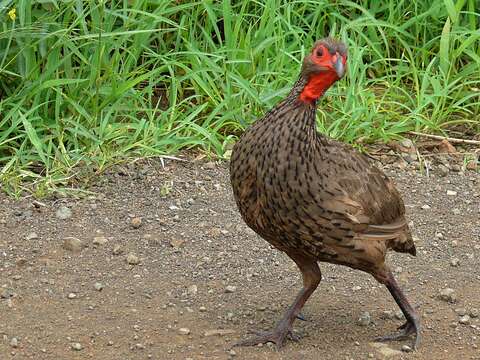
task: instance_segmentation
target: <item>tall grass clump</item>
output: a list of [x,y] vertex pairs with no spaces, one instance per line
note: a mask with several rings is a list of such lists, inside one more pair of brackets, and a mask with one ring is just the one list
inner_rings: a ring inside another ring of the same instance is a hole
[[122,158],[172,153],[180,149],[193,147],[222,156],[243,128],[287,93],[299,70],[301,59],[316,39],[329,35],[341,38],[349,45],[348,76],[323,99],[319,114],[320,129],[335,137],[352,142],[360,138],[364,141],[387,140],[410,130],[442,132],[455,124],[479,132],[480,96],[480,12],[477,0],[363,1],[316,1],[302,0],[230,1],[126,0],[122,1],[52,0],[0,0],[0,179],[4,190],[18,194],[27,188],[39,195],[71,186],[71,178],[80,169],[95,172]]

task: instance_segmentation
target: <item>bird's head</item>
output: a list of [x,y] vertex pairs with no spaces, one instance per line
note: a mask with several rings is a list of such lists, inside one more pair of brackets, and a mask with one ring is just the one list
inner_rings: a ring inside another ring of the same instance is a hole
[[332,38],[326,38],[316,42],[310,54],[305,57],[302,68],[302,77],[306,80],[306,84],[300,95],[300,100],[309,103],[316,101],[331,85],[344,76],[346,69],[347,51],[347,47],[344,43]]

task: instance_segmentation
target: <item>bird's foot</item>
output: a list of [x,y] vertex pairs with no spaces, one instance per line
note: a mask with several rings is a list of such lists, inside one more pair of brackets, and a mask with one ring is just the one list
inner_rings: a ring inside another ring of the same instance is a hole
[[307,320],[303,314],[301,313],[299,313],[296,317],[296,319],[303,321],[307,321]]
[[420,331],[420,327],[418,322],[407,321],[398,328],[399,332],[395,334],[387,335],[374,339],[379,342],[394,341],[399,341],[407,339],[410,335],[415,334],[415,339],[413,345],[413,349],[416,350],[420,343],[421,338]]
[[254,346],[260,344],[264,344],[270,342],[274,343],[279,350],[285,343],[286,338],[288,337],[294,341],[298,341],[300,336],[293,334],[291,329],[285,326],[279,326],[272,331],[264,332],[255,332],[256,336],[238,342],[233,345],[236,346]]

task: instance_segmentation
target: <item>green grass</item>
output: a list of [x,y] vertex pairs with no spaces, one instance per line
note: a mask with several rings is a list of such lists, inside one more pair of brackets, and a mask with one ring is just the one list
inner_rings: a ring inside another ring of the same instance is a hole
[[[440,133],[458,124],[480,131],[480,4],[478,0],[364,1],[245,1],[202,1],[132,0],[116,1],[0,0],[0,165],[0,179],[3,190],[16,195],[31,190],[36,196],[71,189],[73,178],[88,178],[113,163],[128,158],[176,153],[180,149],[196,148],[221,157],[245,127],[286,95],[298,74],[302,58],[316,39],[329,35],[341,38],[349,45],[348,76],[332,89],[320,104],[318,129],[344,141],[387,141],[409,130]],[[7,14],[16,8],[15,21]]]

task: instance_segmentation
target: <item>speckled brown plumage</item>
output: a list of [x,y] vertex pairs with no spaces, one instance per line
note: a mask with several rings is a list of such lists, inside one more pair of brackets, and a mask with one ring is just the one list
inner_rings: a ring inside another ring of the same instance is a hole
[[230,169],[233,192],[242,217],[253,230],[278,249],[285,252],[297,263],[304,277],[304,287],[290,309],[274,331],[242,343],[247,344],[270,341],[282,344],[302,306],[317,286],[321,277],[317,261],[344,265],[370,273],[379,281],[385,284],[407,315],[407,323],[403,328],[402,337],[415,332],[418,345],[419,324],[417,316],[402,294],[385,262],[385,255],[389,249],[415,255],[415,247],[406,221],[404,204],[393,183],[365,156],[354,150],[351,146],[332,140],[316,131],[316,100],[336,81],[343,75],[347,52],[345,45],[330,38],[315,43],[311,56],[306,57],[299,80],[295,84],[288,97],[248,128],[233,149]]

